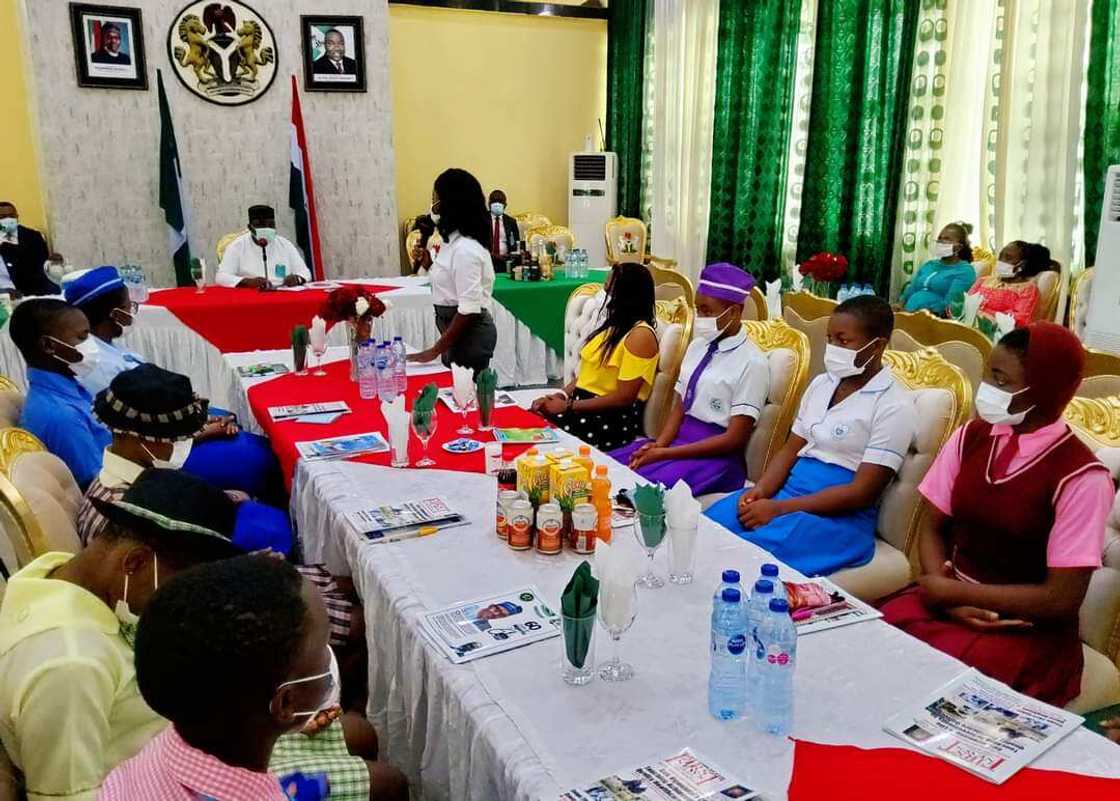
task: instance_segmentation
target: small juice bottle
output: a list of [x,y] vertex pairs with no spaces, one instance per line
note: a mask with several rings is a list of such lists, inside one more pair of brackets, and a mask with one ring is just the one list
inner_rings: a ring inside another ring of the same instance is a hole
[[575,463],[584,467],[587,472],[589,478],[594,476],[594,465],[590,455],[591,453],[591,447],[586,445],[580,445],[578,451],[578,455],[572,459]]
[[610,495],[611,489],[611,483],[607,476],[607,465],[596,465],[594,472],[594,477],[591,482],[591,502],[595,507],[598,514],[597,537],[607,543],[611,543],[612,527],[612,504]]

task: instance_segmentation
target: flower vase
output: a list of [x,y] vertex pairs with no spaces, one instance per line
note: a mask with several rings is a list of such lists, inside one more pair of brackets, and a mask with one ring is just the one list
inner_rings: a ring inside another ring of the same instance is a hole
[[350,375],[350,379],[353,383],[358,381],[358,345],[359,341],[356,323],[348,321],[346,324],[347,336],[347,340],[349,351]]

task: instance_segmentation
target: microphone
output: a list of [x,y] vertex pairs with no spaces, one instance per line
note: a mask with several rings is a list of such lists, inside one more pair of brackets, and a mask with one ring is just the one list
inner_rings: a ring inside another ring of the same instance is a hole
[[260,246],[265,283],[261,291],[267,290],[271,288],[271,283],[268,272],[268,268],[267,253],[266,249],[267,241],[262,238],[255,241]]

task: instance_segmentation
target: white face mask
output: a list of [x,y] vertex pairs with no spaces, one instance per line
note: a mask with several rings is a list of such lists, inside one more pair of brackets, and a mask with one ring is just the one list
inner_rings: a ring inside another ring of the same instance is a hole
[[142,442],[141,445],[151,458],[152,462],[152,467],[160,469],[180,470],[187,460],[191,452],[193,445],[193,440],[189,439],[175,441],[172,446],[172,451],[167,460],[157,458]]
[[1025,392],[1028,387],[1015,393],[1008,392],[986,382],[982,382],[979,386],[975,400],[976,411],[980,418],[992,425],[1000,425],[1015,426],[1023,422],[1026,416],[1034,406],[1017,413],[1010,413],[1009,408],[1013,401],[1015,395]]
[[275,240],[276,234],[276,229],[269,227],[254,228],[254,233],[258,243],[262,240],[267,244],[271,243]]
[[294,716],[313,718],[322,711],[327,710],[339,705],[340,695],[340,671],[333,650],[327,647],[330,662],[328,671],[323,673],[284,682],[277,687],[276,692],[287,686],[318,681],[329,677],[328,685],[317,708],[313,710],[294,712]]
[[0,218],[0,231],[6,234],[11,235],[17,233],[18,229],[18,218],[12,217]]
[[711,342],[721,336],[726,327],[719,324],[719,321],[723,314],[723,313],[714,317],[695,317],[693,331],[695,339],[705,342]]
[[505,205],[501,203],[495,202],[490,204],[490,210],[494,216],[503,216],[505,209]]
[[75,377],[82,378],[92,373],[100,364],[101,352],[93,336],[87,336],[87,338],[76,345],[69,345],[54,337],[47,337],[59,344],[70,348],[78,353],[80,358],[74,362],[69,362],[57,354],[53,354],[55,358],[64,363]]
[[[119,632],[130,648],[134,648],[137,630],[140,618],[129,608],[128,599],[129,576],[126,572],[124,579],[123,599],[118,600],[114,609],[114,613],[119,623]],[[158,588],[158,557],[153,553],[153,574],[154,590]]]
[[933,250],[933,255],[938,258],[944,258],[953,256],[956,251],[956,247],[953,243],[936,241]]
[[1014,277],[1017,271],[1017,266],[1003,261],[998,261],[995,268],[995,274],[1001,278],[1009,278]]
[[835,378],[841,379],[862,374],[866,368],[867,362],[857,366],[856,360],[859,353],[875,344],[879,340],[875,339],[857,351],[829,343],[825,345],[824,366],[829,375]]
[[438,225],[442,216],[439,213],[434,211],[434,207],[430,207],[428,214],[434,225]]

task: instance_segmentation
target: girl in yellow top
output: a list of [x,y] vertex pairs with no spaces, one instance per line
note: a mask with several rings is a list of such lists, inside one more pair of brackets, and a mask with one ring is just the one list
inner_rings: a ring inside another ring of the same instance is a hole
[[579,372],[576,379],[562,390],[534,401],[532,409],[550,419],[554,424],[600,450],[607,451],[626,445],[642,434],[642,420],[645,403],[651,392],[658,362],[658,343],[653,327],[655,320],[655,300],[653,279],[647,268],[640,264],[624,263],[615,267],[606,287],[605,320],[593,333],[581,351]]

